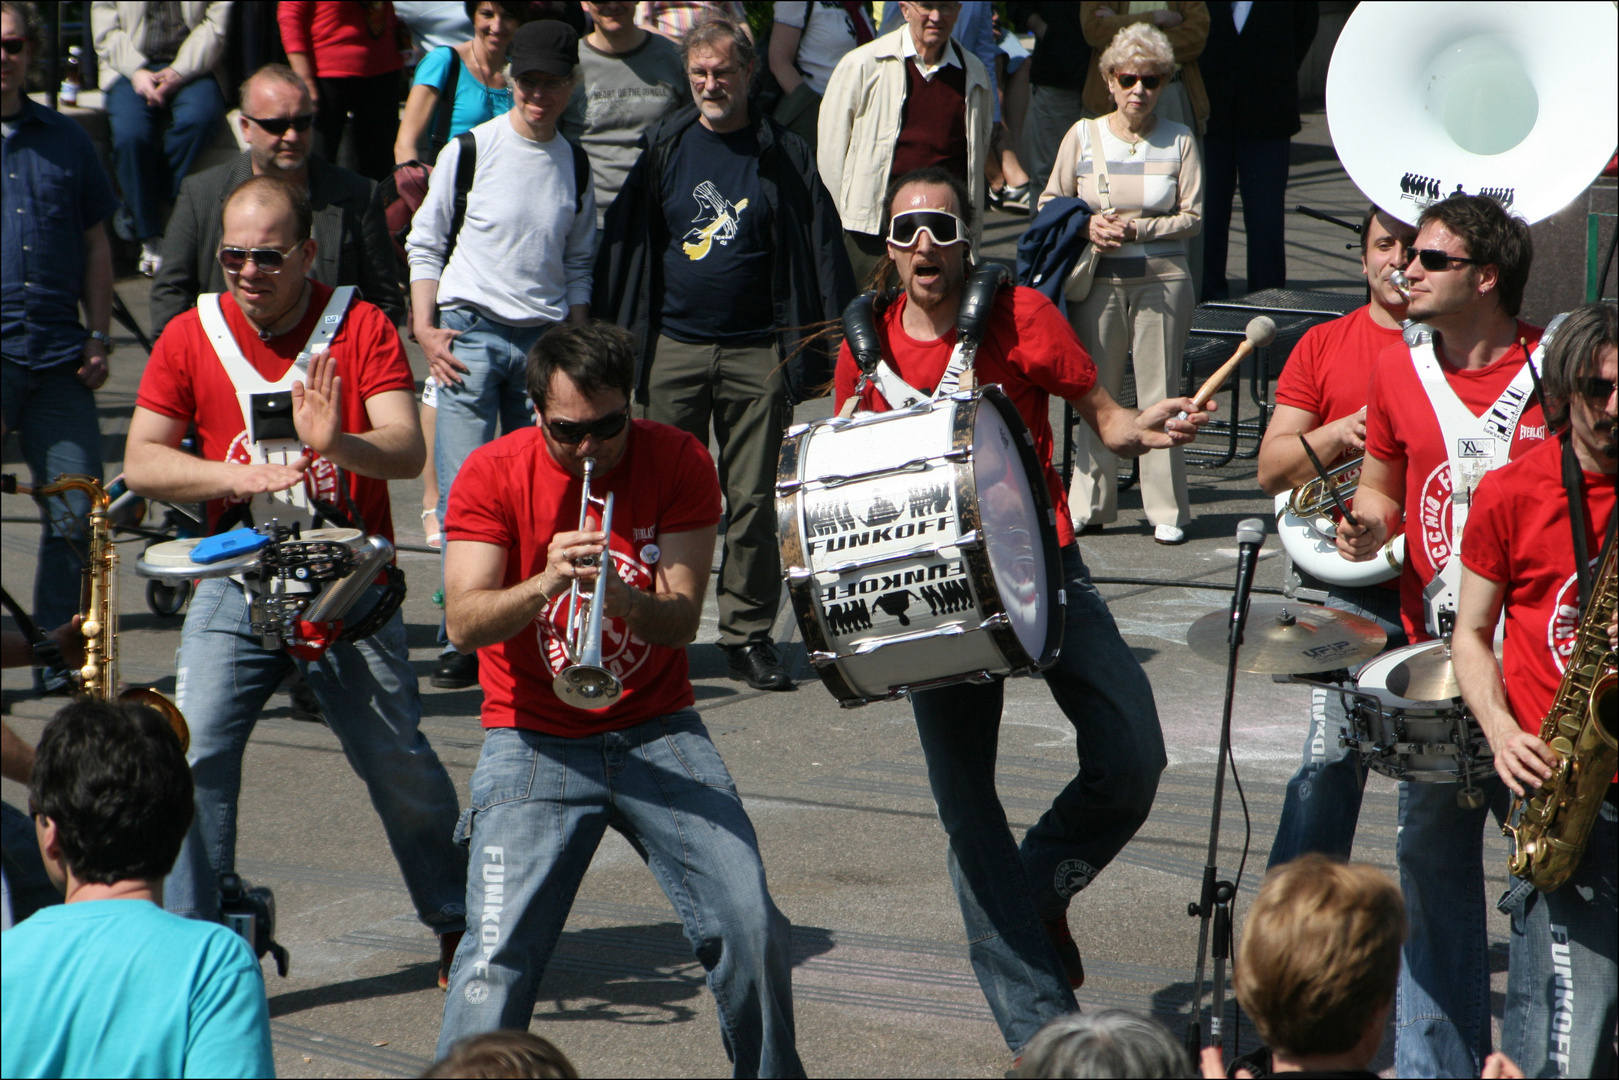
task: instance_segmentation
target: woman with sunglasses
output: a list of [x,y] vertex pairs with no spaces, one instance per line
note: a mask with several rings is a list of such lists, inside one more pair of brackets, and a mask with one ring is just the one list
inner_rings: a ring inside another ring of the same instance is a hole
[[[1040,205],[1057,196],[1082,198],[1094,211],[1087,236],[1098,257],[1088,295],[1070,288],[1067,316],[1095,362],[1103,384],[1114,397],[1121,395],[1126,359],[1132,356],[1137,401],[1155,401],[1165,397],[1174,381],[1195,305],[1186,242],[1201,229],[1202,166],[1191,128],[1154,115],[1160,96],[1176,69],[1170,41],[1155,27],[1134,23],[1119,31],[1099,61],[1116,109],[1100,119],[1078,121],[1065,138]],[[1182,544],[1191,514],[1181,449],[1152,450],[1141,459],[1143,506],[1158,543]],[[1069,493],[1074,527],[1093,534],[1117,520],[1117,457],[1081,426],[1078,458]]]

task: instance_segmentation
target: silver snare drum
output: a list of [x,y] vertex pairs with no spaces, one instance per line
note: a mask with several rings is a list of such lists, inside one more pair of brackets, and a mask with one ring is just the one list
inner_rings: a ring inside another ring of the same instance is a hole
[[1356,692],[1347,709],[1350,727],[1343,736],[1343,744],[1356,750],[1371,769],[1398,780],[1446,783],[1461,782],[1472,788],[1472,781],[1492,772],[1493,754],[1478,724],[1459,697],[1424,701],[1405,697],[1411,662],[1442,660],[1448,642],[1424,642],[1385,653],[1366,664],[1357,675]]
[[825,420],[793,429],[783,444],[778,467],[777,506],[783,570],[808,655],[830,691],[846,708],[899,697],[912,690],[1044,669],[1055,661],[1062,637],[1064,594],[1052,505],[1028,430],[1000,387],[991,386],[888,413]]

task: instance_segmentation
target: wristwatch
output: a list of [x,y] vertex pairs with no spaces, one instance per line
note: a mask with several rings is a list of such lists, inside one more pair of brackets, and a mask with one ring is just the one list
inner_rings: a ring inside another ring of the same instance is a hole
[[112,340],[107,332],[92,330],[89,334],[90,339],[99,343],[110,352],[112,348]]

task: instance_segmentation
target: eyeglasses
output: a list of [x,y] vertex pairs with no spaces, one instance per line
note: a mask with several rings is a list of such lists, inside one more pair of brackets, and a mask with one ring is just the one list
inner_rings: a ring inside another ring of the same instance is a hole
[[1605,402],[1613,395],[1616,384],[1616,380],[1593,376],[1575,378],[1572,382],[1575,393],[1592,401]]
[[917,244],[921,232],[926,231],[935,246],[948,246],[966,241],[966,224],[960,217],[947,211],[922,209],[903,212],[895,215],[891,221],[887,241],[897,247],[908,248]]
[[736,66],[727,66],[707,70],[699,69],[693,69],[688,72],[690,79],[693,83],[701,85],[711,78],[716,82],[721,83],[729,82],[737,77],[741,69]]
[[1425,271],[1432,272],[1442,272],[1453,268],[1452,264],[1475,265],[1485,265],[1479,260],[1454,256],[1440,249],[1415,249],[1407,247],[1403,250],[1407,264],[1413,259],[1418,260]]
[[264,119],[256,118],[243,114],[243,117],[270,134],[277,136],[283,135],[289,128],[296,132],[302,133],[310,129],[314,120],[314,114],[310,113],[288,118],[276,118]]
[[6,55],[13,56],[20,55],[27,45],[27,39],[23,37],[0,38],[0,48]]
[[250,259],[256,265],[260,272],[267,274],[279,274],[283,268],[286,257],[301,246],[302,241],[283,251],[267,248],[246,249],[233,247],[221,247],[217,254],[217,259],[226,273],[234,275],[240,274]]
[[1139,80],[1144,89],[1150,91],[1158,89],[1163,81],[1163,77],[1158,75],[1139,75],[1128,73],[1115,73],[1114,78],[1120,87],[1127,90],[1133,88]]
[[515,81],[517,86],[525,96],[554,95],[570,91],[573,85],[571,79],[525,75],[518,77]]
[[565,445],[577,445],[590,436],[602,441],[614,438],[623,431],[629,421],[629,410],[627,406],[623,411],[593,421],[581,422],[556,419],[546,421],[547,431],[556,441]]

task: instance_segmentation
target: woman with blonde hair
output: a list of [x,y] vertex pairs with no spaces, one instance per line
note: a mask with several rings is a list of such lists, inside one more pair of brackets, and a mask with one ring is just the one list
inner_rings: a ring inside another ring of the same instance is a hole
[[[1135,23],[1120,30],[1098,61],[1116,109],[1099,119],[1078,121],[1064,138],[1041,203],[1058,196],[1081,198],[1093,209],[1088,235],[1098,257],[1088,291],[1079,280],[1071,281],[1066,291],[1069,320],[1096,364],[1103,384],[1116,399],[1121,393],[1126,360],[1133,357],[1137,401],[1156,401],[1171,393],[1195,305],[1185,243],[1201,229],[1203,166],[1190,127],[1154,115],[1160,95],[1176,70],[1168,38],[1155,27]],[[1159,544],[1180,544],[1191,516],[1182,449],[1151,451],[1140,459],[1144,511]],[[1082,426],[1069,500],[1076,531],[1094,533],[1117,520],[1117,458]]]

